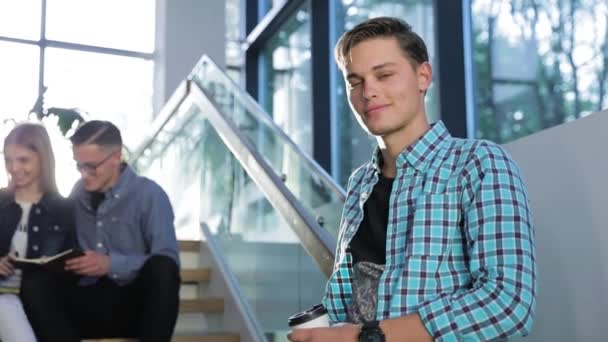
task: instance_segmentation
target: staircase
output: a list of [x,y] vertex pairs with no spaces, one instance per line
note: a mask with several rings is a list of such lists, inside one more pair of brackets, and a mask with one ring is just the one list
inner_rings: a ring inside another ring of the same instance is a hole
[[[211,297],[205,296],[205,288],[211,280],[212,272],[210,267],[201,265],[201,254],[206,247],[204,242],[198,241],[179,241],[182,285],[180,289],[180,301],[179,314],[172,342],[240,342],[240,336],[235,333],[221,332],[221,321],[220,317],[224,311],[224,299],[220,297]],[[113,338],[111,339],[87,339],[82,342],[136,342],[138,339]]]

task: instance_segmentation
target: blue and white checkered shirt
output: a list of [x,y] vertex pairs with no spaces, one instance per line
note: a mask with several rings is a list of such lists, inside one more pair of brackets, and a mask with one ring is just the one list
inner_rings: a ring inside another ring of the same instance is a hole
[[[534,236],[526,191],[517,166],[502,148],[488,141],[452,138],[442,122],[438,122],[416,142],[403,151],[397,158],[397,172],[389,202],[386,249],[386,265],[378,286],[377,320],[382,320],[417,313],[428,331],[437,341],[486,340],[498,339],[527,334],[531,328],[535,311],[536,275]],[[380,154],[377,149],[372,160],[355,171],[349,181],[338,241],[334,271],[328,282],[323,301],[333,322],[347,321],[346,313],[352,297],[352,258],[349,245],[362,221],[364,204],[378,180]]]

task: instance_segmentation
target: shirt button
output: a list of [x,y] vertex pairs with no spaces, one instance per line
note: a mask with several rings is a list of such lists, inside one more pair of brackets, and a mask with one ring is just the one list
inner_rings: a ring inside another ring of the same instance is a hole
[[112,274],[112,278],[117,279],[118,277],[118,275],[116,274]]
[[35,232],[38,232],[39,228],[38,226],[35,226],[31,229]]
[[97,224],[98,227],[102,227],[103,225],[102,221],[98,221]]
[[34,251],[38,251],[39,248],[38,245],[33,245],[32,248]]
[[120,195],[119,194],[115,194],[114,197],[114,198],[119,199],[120,197]]
[[40,214],[41,212],[42,211],[38,208],[36,208],[35,212],[36,214]]
[[361,198],[365,200],[370,195],[366,192],[364,192],[361,194]]
[[103,245],[100,241],[97,245],[98,248],[102,248],[103,246]]
[[56,231],[60,230],[59,229],[59,226],[55,225],[54,227],[53,225],[53,229]]

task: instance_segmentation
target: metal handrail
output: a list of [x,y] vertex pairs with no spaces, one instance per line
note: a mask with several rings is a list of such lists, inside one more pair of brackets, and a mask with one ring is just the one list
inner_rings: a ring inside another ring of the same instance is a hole
[[165,125],[172,117],[189,94],[189,90],[190,82],[186,81],[182,81],[178,86],[167,102],[163,107],[152,123],[152,127],[144,137],[139,145],[130,156],[130,161],[135,162],[152,143]]
[[336,241],[299,202],[284,184],[281,178],[268,163],[246,136],[240,132],[232,120],[220,112],[216,103],[195,81],[189,80],[181,83],[177,90],[172,96],[155,122],[151,131],[133,155],[132,160],[136,162],[166,124],[177,111],[178,107],[190,97],[194,97],[194,103],[199,105],[213,127],[247,172],[265,194],[270,203],[281,213],[299,238],[304,248],[313,258],[323,273],[329,277],[333,269]]
[[215,130],[251,178],[265,195],[267,199],[283,216],[299,238],[301,243],[304,248],[316,262],[323,273],[329,278],[333,270],[334,256],[336,241],[325,229],[320,226],[312,215],[299,202],[286,186],[280,177],[245,135],[241,133],[232,120],[220,112],[216,103],[206,92],[195,83],[189,86],[190,94]]
[[[267,126],[299,155],[305,163],[315,174],[319,175],[321,180],[335,193],[342,202],[344,202],[346,197],[346,192],[318,163],[302,150],[277,124],[265,111],[255,99],[248,93],[242,91],[244,98],[243,104],[246,108],[258,121],[263,123]],[[209,56],[203,55],[197,64],[196,70],[205,63],[209,63],[219,70],[219,68]],[[225,75],[229,85],[234,89],[240,90],[239,85],[232,79]]]
[[222,252],[219,243],[214,238],[208,226],[205,222],[201,222],[200,227],[202,234],[207,237],[207,243],[208,249],[215,261],[215,263],[225,282],[227,290],[236,299],[234,302],[237,307],[237,309],[244,317],[244,324],[252,340],[257,341],[267,341],[264,335],[264,332],[260,323],[255,315],[253,310],[247,301],[242,298],[241,294],[243,291],[233,273],[229,271],[229,266]]
[[[206,119],[255,183],[273,206],[283,217],[299,238],[302,246],[318,265],[320,270],[328,277],[332,274],[336,241],[315,219],[286,186],[281,178],[245,134],[241,132],[229,116],[223,114],[214,99],[192,79],[182,82],[154,121],[149,132],[139,146],[131,156],[131,161],[135,164],[175,115],[179,113],[179,107],[186,105],[197,105]],[[247,109],[258,119],[266,124],[285,140],[302,158],[334,191],[340,198],[345,199],[344,190],[315,162],[302,152],[252,99],[248,98]],[[238,294],[240,288],[233,276],[223,276],[230,288],[239,312],[249,320],[244,325],[254,340],[263,340],[263,330],[244,297]],[[220,253],[218,249],[215,253],[218,267],[225,267],[220,271],[225,275],[231,273],[222,258],[216,256]],[[201,222],[201,230],[210,234],[206,226]],[[210,59],[203,57],[203,61],[213,63]]]

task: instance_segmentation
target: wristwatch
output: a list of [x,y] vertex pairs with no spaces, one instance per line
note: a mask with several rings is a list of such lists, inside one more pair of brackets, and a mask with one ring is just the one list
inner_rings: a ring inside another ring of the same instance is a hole
[[385,336],[381,329],[379,325],[379,321],[370,321],[364,323],[360,331],[358,341],[361,342],[385,342]]

